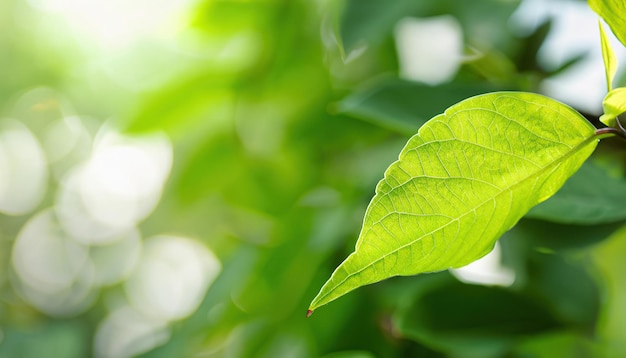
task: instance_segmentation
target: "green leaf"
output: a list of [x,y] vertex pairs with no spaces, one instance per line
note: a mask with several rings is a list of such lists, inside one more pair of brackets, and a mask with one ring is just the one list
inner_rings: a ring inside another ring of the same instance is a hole
[[[415,7],[420,5],[419,3],[403,0],[399,1],[387,2],[372,0],[349,0],[345,2],[345,7],[340,19],[338,37],[340,41],[344,52],[347,56],[352,52],[363,46],[377,45],[385,39],[392,31],[394,25],[397,21],[408,13],[412,13]],[[428,6],[425,4],[419,7]]]
[[608,126],[612,127],[616,126],[615,118],[625,112],[626,112],[626,87],[621,87],[610,91],[605,97],[603,101],[603,106],[604,114],[600,117],[600,121]]
[[[621,223],[611,223],[592,225],[560,224],[541,220],[523,218],[515,227],[503,235],[501,239],[503,243],[522,242],[530,248],[542,252],[547,252],[552,253],[556,252],[581,251],[599,243],[606,239],[622,225]],[[518,255],[521,248],[516,246],[514,252]]]
[[626,46],[626,3],[622,0],[589,0],[588,2],[590,7],[608,24],[612,31],[620,41],[620,42]]
[[626,226],[624,226],[607,240],[593,248],[591,254],[594,264],[595,272],[602,278],[604,287],[608,288],[607,294],[603,297],[601,318],[598,322],[597,331],[604,342],[608,343],[607,347],[612,354],[607,354],[604,356],[619,357],[626,351],[626,340],[624,340],[624,333],[626,330],[626,304],[626,280],[624,280],[626,273],[626,260],[624,260],[624,252],[626,252]]
[[376,356],[369,352],[365,351],[341,351],[339,352],[335,352],[324,356],[321,358],[376,358],[374,357]]
[[610,223],[626,219],[626,181],[622,178],[611,175],[606,169],[588,161],[564,185],[553,197],[535,207],[528,213],[527,217],[541,219],[559,223],[583,225]]
[[218,121],[207,121],[207,118],[224,116],[232,104],[232,93],[229,87],[232,79],[225,76],[210,74],[195,73],[189,78],[184,78],[152,93],[148,93],[141,101],[142,105],[135,109],[133,113],[128,113],[124,120],[126,124],[126,131],[136,133],[147,132],[157,130],[166,130],[171,132],[182,131],[187,128],[192,127],[196,130],[207,122],[220,122]]
[[601,42],[603,60],[604,62],[606,79],[607,83],[607,90],[609,93],[612,89],[612,82],[615,75],[618,67],[618,63],[616,57],[608,39],[605,32],[601,22],[599,22],[599,26]]
[[418,1],[410,0],[382,1],[378,0],[347,0],[339,20],[339,32],[338,37],[345,54],[349,57],[350,53],[364,47],[376,47],[392,36],[394,27],[400,19],[408,17],[423,18],[441,15],[451,15],[457,18],[462,25],[465,36],[470,42],[487,43],[496,48],[506,47],[512,39],[508,31],[500,31],[505,27],[511,15],[518,8],[520,0],[501,1],[497,0],[475,0],[471,1],[461,0]]
[[564,255],[564,253],[547,254],[536,251],[530,251],[527,256],[526,279],[525,290],[539,298],[546,307],[550,307],[552,312],[562,321],[567,323],[570,327],[579,329],[583,331],[592,331],[597,322],[597,318],[601,305],[601,296],[600,289],[594,277],[590,273],[586,262],[573,255]]
[[376,188],[376,194],[369,205],[355,251],[337,268],[310,305],[310,312],[359,287],[398,275],[412,275],[463,266],[487,254],[501,235],[513,226],[532,207],[553,195],[594,150],[597,144],[593,126],[571,108],[543,96],[529,93],[500,92],[478,96],[462,101],[429,121],[409,141],[400,154],[399,160],[390,166]]
[[365,120],[386,128],[405,134],[413,135],[421,125],[444,109],[468,97],[496,90],[493,85],[473,84],[461,84],[455,83],[433,86],[393,78],[389,78],[375,83],[357,91],[338,103],[336,109],[339,113],[345,113]]
[[488,287],[455,283],[436,288],[417,299],[409,306],[398,311],[394,316],[397,329],[403,336],[444,352],[453,357],[503,357],[511,346],[520,338],[551,331],[564,326],[543,301],[524,292],[517,292],[498,287]]
[[598,342],[594,340],[582,332],[576,331],[567,331],[563,330],[550,332],[542,335],[532,336],[521,341],[508,356],[517,357],[552,358],[557,356],[566,357],[604,357],[609,356],[601,347]]

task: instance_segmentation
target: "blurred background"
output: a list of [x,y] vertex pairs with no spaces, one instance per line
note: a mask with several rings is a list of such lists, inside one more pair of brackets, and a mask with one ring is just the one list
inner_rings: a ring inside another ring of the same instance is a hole
[[[488,357],[623,356],[626,352],[626,262],[621,258],[626,249],[626,182],[624,178],[625,146],[617,140],[604,140],[579,180],[591,206],[601,191],[613,199],[596,204],[604,215],[558,216],[551,210],[537,210],[506,235],[491,256],[464,269],[414,277],[395,278],[351,293],[305,319],[307,305],[334,269],[353,249],[366,207],[386,167],[394,161],[407,139],[427,120],[465,97],[496,90],[534,91],[560,99],[596,122],[606,88],[596,17],[584,1],[510,0],[390,0],[230,0],[1,0],[0,5],[0,357],[427,357]],[[626,58],[622,45],[613,41],[619,59]],[[621,70],[614,87],[626,84]]]

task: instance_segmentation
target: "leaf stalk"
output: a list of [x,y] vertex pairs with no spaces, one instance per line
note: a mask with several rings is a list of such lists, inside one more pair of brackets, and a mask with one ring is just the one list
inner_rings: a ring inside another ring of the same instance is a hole
[[595,130],[595,135],[603,138],[607,137],[611,135],[615,135],[622,138],[622,139],[626,140],[626,129],[622,124],[619,118],[615,117],[618,128],[614,127],[610,127],[600,128]]

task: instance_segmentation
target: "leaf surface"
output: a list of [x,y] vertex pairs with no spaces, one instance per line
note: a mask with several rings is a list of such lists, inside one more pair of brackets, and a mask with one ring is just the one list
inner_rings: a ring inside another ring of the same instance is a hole
[[590,7],[608,24],[612,31],[620,41],[620,42],[626,46],[626,2],[622,0],[589,0],[588,2]]
[[354,252],[337,268],[310,305],[311,311],[361,286],[399,275],[412,275],[464,266],[490,252],[496,240],[534,206],[554,194],[594,150],[597,144],[594,128],[579,114],[565,105],[540,95],[526,93],[500,92],[473,97],[455,105],[426,123],[408,142],[396,162],[387,169],[366,212],[362,229]]

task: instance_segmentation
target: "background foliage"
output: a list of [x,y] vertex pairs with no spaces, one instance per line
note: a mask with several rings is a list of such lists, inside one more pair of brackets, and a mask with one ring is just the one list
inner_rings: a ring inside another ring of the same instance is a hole
[[[95,32],[86,31],[111,8],[95,9],[68,1],[3,0],[0,4],[0,105],[2,109],[2,134],[18,132],[41,146],[41,151],[28,152],[3,134],[3,183],[0,223],[0,357],[41,357],[52,351],[56,357],[112,356],[301,357],[581,356],[623,355],[626,307],[622,252],[626,251],[625,215],[621,199],[626,191],[623,142],[604,140],[586,167],[565,186],[575,194],[586,193],[589,199],[574,204],[565,192],[550,210],[538,208],[501,239],[503,265],[513,270],[516,279],[509,287],[462,283],[449,272],[392,279],[350,294],[305,320],[306,307],[325,279],[354,245],[365,209],[380,178],[407,140],[423,122],[465,97],[494,90],[547,91],[545,84],[579,65],[589,55],[583,51],[555,64],[537,57],[553,30],[550,19],[525,32],[515,31],[510,20],[521,1],[476,0],[416,1],[237,1],[215,0],[189,2],[181,13],[150,2],[139,2],[112,17]],[[96,172],[89,182],[136,183],[133,194],[155,179],[153,194],[136,202],[155,201],[140,212],[130,211],[128,202],[109,195],[95,203],[127,218],[107,236],[108,227],[95,226],[79,235],[62,222],[69,216],[83,221],[87,206],[63,217],[71,173],[89,165],[106,143],[146,149],[145,160],[136,162],[109,161],[105,172]],[[417,81],[404,73],[396,26],[405,18],[451,15],[462,29],[462,60],[450,79],[433,85]],[[36,263],[34,273],[55,272],[29,289],[20,258]],[[50,230],[28,236],[24,230],[37,219],[50,222]],[[9,192],[19,196],[14,202],[31,203],[21,210],[11,209]],[[601,102],[596,109],[582,108],[596,124]],[[16,190],[9,186],[24,182],[34,187]],[[34,156],[43,164],[24,169],[20,164],[35,163]],[[99,270],[115,277],[97,281]],[[20,245],[21,237],[40,238]],[[23,178],[41,177],[39,184]],[[109,270],[129,266],[121,272]]]

